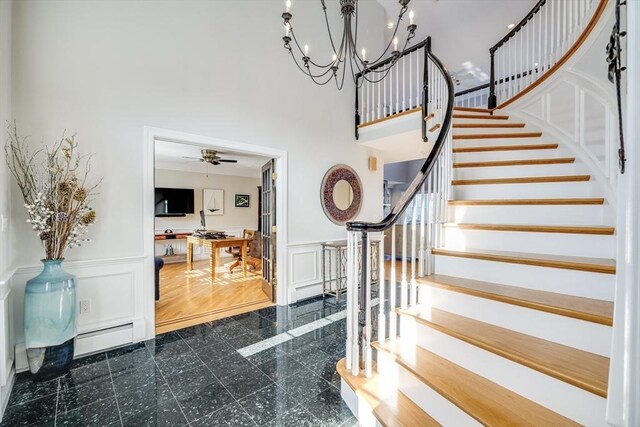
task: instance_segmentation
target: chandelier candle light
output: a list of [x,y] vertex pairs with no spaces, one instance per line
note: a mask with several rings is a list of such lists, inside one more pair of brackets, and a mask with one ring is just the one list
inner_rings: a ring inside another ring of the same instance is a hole
[[[347,68],[348,68],[355,84],[358,85],[357,75],[361,75],[364,79],[358,84],[362,85],[365,80],[372,83],[377,83],[383,80],[389,73],[392,68],[405,51],[414,37],[417,27],[414,23],[415,16],[413,10],[409,11],[409,24],[407,28],[408,33],[402,51],[398,51],[398,44],[397,31],[404,16],[411,0],[399,0],[401,7],[397,22],[393,27],[394,31],[390,41],[380,56],[373,61],[366,61],[366,49],[362,48],[359,55],[357,46],[358,34],[358,0],[339,0],[343,24],[343,32],[339,46],[336,46],[330,27],[325,0],[320,0],[322,6],[330,43],[333,53],[332,60],[325,64],[312,60],[309,54],[309,46],[305,43],[303,49],[297,39],[291,22],[293,17],[291,12],[292,4],[291,0],[287,0],[285,4],[285,11],[282,15],[285,33],[283,39],[285,48],[290,54],[295,63],[301,71],[311,78],[313,82],[319,85],[324,85],[334,80],[339,91],[344,84]],[[390,50],[393,42],[392,60],[380,66],[376,66]]]

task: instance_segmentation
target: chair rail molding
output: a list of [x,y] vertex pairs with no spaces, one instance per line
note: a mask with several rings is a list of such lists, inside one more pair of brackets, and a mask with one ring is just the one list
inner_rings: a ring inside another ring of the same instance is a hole
[[[277,277],[277,284],[287,284],[288,260],[287,248],[288,236],[287,230],[288,226],[288,155],[287,151],[268,147],[178,131],[154,127],[144,126],[143,172],[143,229],[142,233],[145,262],[143,282],[149,285],[145,287],[144,306],[146,329],[146,339],[154,338],[155,334],[155,298],[152,284],[154,279],[154,268],[153,264],[155,243],[154,236],[154,159],[155,141],[157,140],[230,150],[237,152],[262,155],[275,159],[275,169],[277,176],[276,209],[279,227],[278,228],[276,258],[278,260]],[[278,286],[276,298],[279,305],[285,305],[289,303],[289,286]]]

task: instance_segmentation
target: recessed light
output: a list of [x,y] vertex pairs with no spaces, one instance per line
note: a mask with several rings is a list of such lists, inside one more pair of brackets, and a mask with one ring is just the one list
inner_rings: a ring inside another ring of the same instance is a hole
[[393,29],[394,25],[394,22],[390,22],[387,24],[387,28],[389,29]]
[[515,27],[516,24],[512,23],[507,25],[507,29],[511,29]]

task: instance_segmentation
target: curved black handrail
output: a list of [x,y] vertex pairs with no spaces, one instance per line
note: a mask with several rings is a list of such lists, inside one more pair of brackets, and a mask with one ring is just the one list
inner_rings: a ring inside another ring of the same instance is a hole
[[533,17],[541,8],[545,4],[547,0],[540,0],[524,18],[506,35],[497,43],[492,47],[490,48],[490,52],[494,52],[501,46],[505,43],[518,32],[521,28],[525,26],[528,21],[533,18]]
[[[366,222],[347,222],[347,230],[351,231],[372,232],[378,232],[386,230],[395,224],[408,207],[410,202],[415,196],[424,182],[431,172],[444,146],[449,131],[452,119],[454,103],[454,86],[452,78],[447,69],[437,57],[428,50],[427,53],[428,57],[432,59],[438,69],[444,75],[448,88],[448,95],[447,108],[440,133],[431,151],[425,161],[420,171],[416,176],[402,198],[395,206],[393,210],[381,221],[376,223]],[[426,104],[428,100],[422,101]]]

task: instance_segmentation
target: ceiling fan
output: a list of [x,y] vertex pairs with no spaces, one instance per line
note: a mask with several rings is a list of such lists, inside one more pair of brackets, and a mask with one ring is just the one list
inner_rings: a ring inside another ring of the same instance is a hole
[[182,156],[184,157],[182,158],[195,160],[213,165],[219,165],[222,163],[237,163],[237,160],[229,159],[223,159],[217,155],[221,153],[214,150],[206,149],[202,149],[200,158]]

